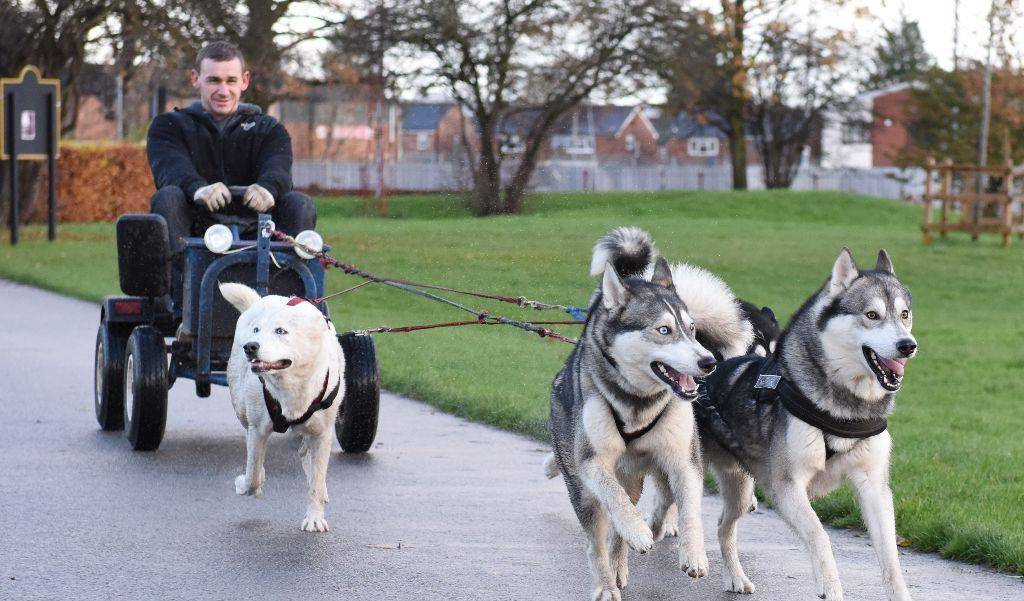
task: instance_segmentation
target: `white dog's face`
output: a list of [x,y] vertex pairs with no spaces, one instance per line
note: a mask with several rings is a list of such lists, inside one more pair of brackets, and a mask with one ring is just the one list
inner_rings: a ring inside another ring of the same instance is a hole
[[303,301],[289,305],[290,299],[278,296],[269,296],[261,299],[240,315],[236,328],[234,344],[242,349],[254,373],[282,372],[292,368],[301,369],[314,361],[323,348],[323,335],[330,335],[330,327],[323,314],[311,303]]

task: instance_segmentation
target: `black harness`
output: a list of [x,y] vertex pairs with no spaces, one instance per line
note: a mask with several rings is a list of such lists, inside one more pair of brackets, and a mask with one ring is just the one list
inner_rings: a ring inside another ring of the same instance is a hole
[[[851,420],[838,418],[821,409],[792,383],[780,375],[775,357],[761,358],[757,378],[753,387],[755,400],[759,403],[771,404],[779,401],[791,415],[826,434],[842,438],[865,439],[879,434],[887,429],[887,420],[883,418],[860,420]],[[717,413],[717,409],[711,404],[705,390],[700,399],[708,401],[701,406],[705,411]],[[825,438],[826,461],[838,452],[830,446]]]
[[275,399],[261,380],[264,398],[267,409],[273,423],[273,431],[280,433],[284,433],[292,426],[304,423],[317,411],[331,407],[339,391],[341,381],[341,377],[328,395],[325,396],[329,379],[329,369],[325,376],[322,388],[319,394],[313,401],[305,413],[296,420],[291,421],[284,417],[282,411],[280,403]]
[[[609,405],[618,432],[626,444],[642,437],[653,429],[667,410],[669,405],[667,402],[660,413],[645,426],[633,432],[626,432],[624,421],[615,410],[613,406]],[[618,370],[617,362],[607,352],[601,345],[599,349],[604,358],[614,369]]]

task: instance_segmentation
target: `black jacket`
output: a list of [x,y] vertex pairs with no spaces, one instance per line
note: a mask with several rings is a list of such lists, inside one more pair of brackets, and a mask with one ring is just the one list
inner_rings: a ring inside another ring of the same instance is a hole
[[232,186],[244,186],[257,183],[266,189],[277,199],[292,189],[291,170],[292,162],[291,139],[284,126],[273,117],[263,114],[258,106],[241,103],[236,113],[228,117],[221,131],[198,101],[187,107],[158,115],[151,123],[147,138],[147,154],[156,187],[176,186],[182,189],[190,201],[198,188],[217,182]]

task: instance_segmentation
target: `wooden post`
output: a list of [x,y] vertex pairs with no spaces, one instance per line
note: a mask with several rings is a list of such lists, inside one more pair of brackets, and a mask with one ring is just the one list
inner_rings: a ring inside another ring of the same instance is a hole
[[935,165],[935,161],[933,157],[928,157],[925,164],[925,188],[923,200],[924,204],[923,224],[922,227],[924,242],[926,245],[931,244],[932,240],[930,231],[932,226],[932,171]]
[[[942,202],[940,222],[940,234],[943,239],[947,239],[949,210],[952,203],[951,197],[953,193],[953,164],[951,158],[946,158],[943,163],[945,168],[943,171],[943,181],[941,190]],[[966,214],[963,206],[961,208],[962,220]]]
[[1004,246],[1010,246],[1012,239],[1013,217],[1013,204],[1012,200],[1013,188],[1013,165],[1011,160],[1007,159],[1004,165],[1003,184],[1003,189],[1005,196],[1005,202],[1001,203],[1002,207],[1002,237]]

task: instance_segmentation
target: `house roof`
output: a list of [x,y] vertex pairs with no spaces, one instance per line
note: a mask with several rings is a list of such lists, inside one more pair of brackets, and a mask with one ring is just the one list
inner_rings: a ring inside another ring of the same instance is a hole
[[412,103],[404,105],[402,115],[402,128],[406,131],[435,131],[439,123],[455,104],[450,103]]
[[[594,105],[582,105],[560,117],[553,126],[550,133],[555,135],[606,136],[616,136],[626,124],[635,112],[642,118],[646,119],[636,106]],[[500,131],[505,134],[524,135],[541,113],[540,108],[513,108],[501,122]]]
[[651,121],[659,135],[659,143],[664,143],[673,138],[682,139],[701,137],[710,137],[724,139],[728,137],[722,125],[722,118],[714,112],[692,113],[681,112],[674,118],[662,116]]

